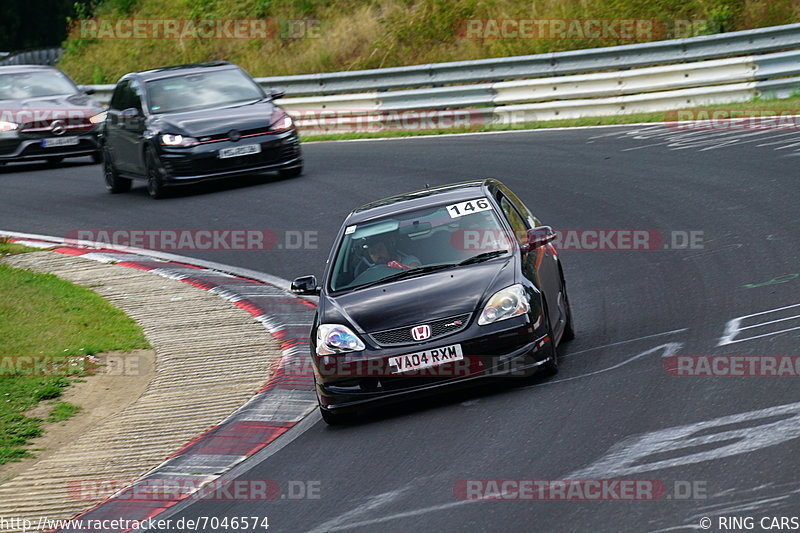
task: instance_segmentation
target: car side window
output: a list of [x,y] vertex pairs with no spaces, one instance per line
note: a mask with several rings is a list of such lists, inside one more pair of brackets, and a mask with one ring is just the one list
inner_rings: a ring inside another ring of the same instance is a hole
[[131,107],[137,109],[141,113],[143,110],[142,98],[142,94],[141,87],[139,82],[134,80],[130,83],[128,93],[128,97],[129,101],[126,107],[131,108]]
[[126,98],[125,95],[126,95],[129,83],[128,81],[124,81],[118,84],[113,93],[109,106],[112,109],[117,110],[121,110],[125,108],[124,106]]
[[514,192],[501,185],[500,189],[504,195],[508,197],[508,198],[517,209],[518,211],[527,222],[529,228],[531,228],[540,225],[540,222],[533,215],[527,207]]
[[502,211],[512,228],[518,241],[521,243],[525,242],[527,238],[527,231],[529,228],[520,214],[507,197],[501,194],[499,198],[499,203]]

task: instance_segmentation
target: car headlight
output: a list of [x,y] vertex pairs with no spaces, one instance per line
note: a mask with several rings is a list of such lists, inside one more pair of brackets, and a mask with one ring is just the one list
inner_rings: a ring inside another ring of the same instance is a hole
[[4,121],[0,121],[0,132],[4,132],[17,130],[19,128],[19,124],[12,122]]
[[500,321],[527,313],[530,309],[526,293],[521,284],[516,284],[498,291],[489,299],[482,312],[478,320],[478,325],[485,325]]
[[89,120],[92,124],[99,124],[105,122],[107,114],[107,110],[97,114],[90,117]]
[[189,147],[199,143],[195,138],[181,135],[179,134],[162,134],[160,137],[161,143],[166,146],[179,147]]
[[365,344],[346,326],[335,324],[322,324],[318,326],[316,336],[317,344],[316,351],[317,355],[327,355],[365,350]]
[[276,110],[273,114],[271,118],[271,122],[270,129],[274,131],[280,131],[287,130],[293,127],[294,123],[292,119],[285,111],[281,110]]

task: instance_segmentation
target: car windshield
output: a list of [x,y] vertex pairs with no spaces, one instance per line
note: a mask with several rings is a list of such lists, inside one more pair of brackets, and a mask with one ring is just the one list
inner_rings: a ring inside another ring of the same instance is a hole
[[63,74],[55,69],[38,71],[4,74],[0,75],[0,100],[24,99],[62,95],[70,95],[78,93],[77,87]]
[[359,224],[348,226],[338,247],[329,281],[329,290],[336,291],[357,288],[392,278],[402,277],[404,273],[424,272],[468,262],[473,262],[502,255],[511,248],[509,235],[500,223],[488,200],[481,198],[455,204],[435,206]]
[[155,114],[194,110],[262,99],[265,95],[258,85],[247,75],[239,69],[227,69],[181,75],[149,81],[146,85],[149,110]]

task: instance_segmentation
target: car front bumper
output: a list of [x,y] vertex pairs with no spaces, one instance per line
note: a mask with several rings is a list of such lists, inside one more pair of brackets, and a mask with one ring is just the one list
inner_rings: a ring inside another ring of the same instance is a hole
[[64,137],[78,137],[78,143],[74,145],[50,147],[43,147],[42,142],[46,136],[40,135],[19,134],[0,136],[0,161],[6,162],[15,161],[45,160],[49,158],[78,157],[96,154],[99,149],[96,130],[78,133],[67,133]]
[[[381,350],[369,349],[356,355],[335,356],[335,361],[313,355],[316,389],[322,408],[334,412],[344,412],[379,404],[391,403],[411,397],[438,393],[444,388],[470,384],[478,380],[495,377],[527,377],[537,372],[548,360],[554,340],[549,335],[540,316],[535,322],[525,315],[487,326],[472,325],[460,333],[439,339],[434,343]],[[415,372],[392,374],[388,358],[459,343],[465,356],[463,360]]]
[[[165,184],[183,184],[210,179],[231,177],[260,172],[297,168],[302,165],[302,160],[299,139],[295,130],[285,132],[244,138],[236,142],[224,141],[202,144],[189,148],[173,148],[158,146],[158,153],[163,172]],[[221,159],[218,154],[222,149],[242,146],[249,144],[259,144],[262,149],[259,153]]]

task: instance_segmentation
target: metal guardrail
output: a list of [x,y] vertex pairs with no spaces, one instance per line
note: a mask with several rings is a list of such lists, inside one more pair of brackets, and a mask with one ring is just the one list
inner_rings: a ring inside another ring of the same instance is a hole
[[0,61],[0,66],[21,65],[25,64],[46,65],[55,65],[62,52],[62,48],[44,48],[40,49],[6,53]]
[[524,56],[430,64],[391,68],[305,75],[258,78],[258,82],[265,86],[283,86],[289,95],[323,95],[354,91],[381,90],[425,86],[565,75],[577,73],[704,60],[748,53],[753,54],[800,47],[800,23],[728,33],[627,45]]
[[[280,104],[299,119],[299,124],[316,130],[322,114],[336,114],[338,125],[377,124],[385,113],[428,110],[476,109],[496,122],[505,123],[657,111],[747,100],[763,93],[783,97],[796,93],[800,84],[800,23],[731,33],[566,52],[334,73],[256,78],[265,87],[284,86],[287,96]],[[109,101],[113,85],[92,86],[100,101]]]

